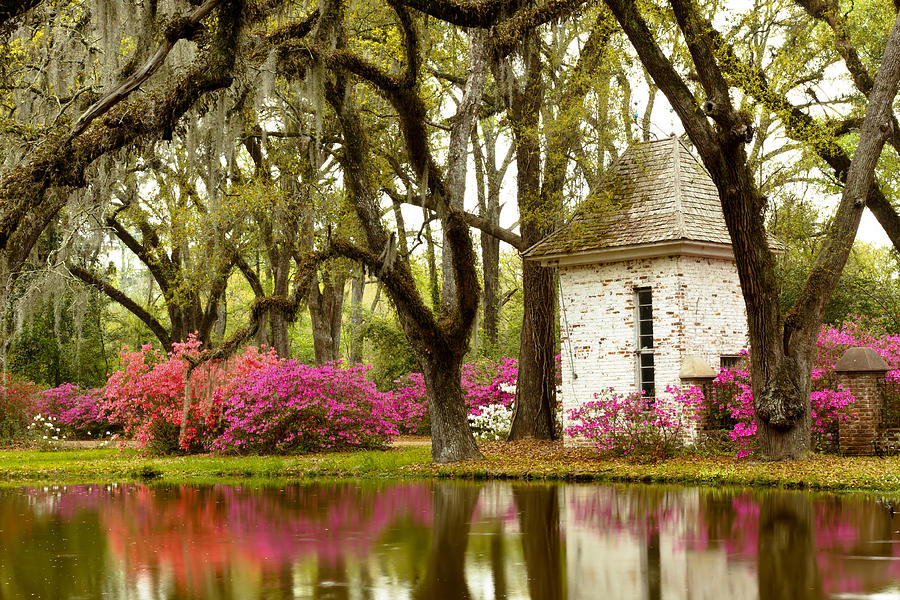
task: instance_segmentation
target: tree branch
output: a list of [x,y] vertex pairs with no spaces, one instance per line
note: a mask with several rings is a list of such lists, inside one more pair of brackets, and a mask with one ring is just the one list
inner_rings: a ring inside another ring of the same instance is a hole
[[789,325],[805,330],[808,338],[821,317],[831,293],[823,294],[823,290],[833,290],[840,276],[855,238],[862,212],[874,180],[874,172],[880,157],[882,148],[892,129],[892,106],[900,84],[900,13],[898,13],[886,45],[879,69],[871,91],[858,144],[849,168],[840,203],[825,243],[800,292],[798,299],[786,320],[786,336],[790,333],[787,329]]
[[95,119],[108,111],[124,99],[154,74],[162,65],[177,41],[183,38],[188,38],[195,34],[198,24],[211,13],[214,8],[220,4],[223,0],[207,0],[185,17],[177,18],[171,22],[164,32],[164,40],[152,57],[139,69],[116,88],[92,105],[76,120],[65,143],[82,133],[91,123]]
[[43,0],[0,0],[0,27],[4,26],[10,21],[22,15],[26,12],[37,6],[43,2]]
[[[837,4],[831,0],[795,0],[812,17],[827,24],[831,29],[835,38],[835,48],[844,61],[848,71],[857,89],[867,98],[870,94],[874,84],[870,74],[863,63],[856,48],[851,40],[846,23]],[[892,113],[893,128],[890,140],[894,150],[900,153],[900,123]]]
[[100,291],[134,315],[146,325],[156,336],[167,352],[172,349],[172,340],[167,330],[155,317],[124,293],[112,285],[79,266],[70,263],[66,265],[71,274],[86,284],[91,286]]
[[[467,225],[496,238],[506,243],[518,251],[524,250],[521,237],[512,231],[501,227],[492,223],[484,217],[467,212],[461,211],[462,216]],[[402,196],[389,189],[385,188],[382,190],[394,200],[399,202],[416,206],[437,212],[437,208],[433,200],[429,195],[424,200],[420,197],[413,195],[408,197]]]
[[[845,183],[851,162],[850,157],[836,141],[833,133],[825,129],[810,116],[789,102],[786,97],[772,90],[764,73],[759,69],[748,65],[739,59],[734,51],[708,21],[703,26],[715,40],[716,45],[724,55],[722,65],[731,82],[779,117],[789,137],[797,141],[807,144],[834,172],[836,179]],[[900,216],[883,193],[880,184],[876,183],[870,187],[866,201],[868,206],[896,248],[900,249]]]
[[490,34],[491,45],[489,51],[495,59],[501,59],[513,52],[528,33],[541,25],[557,20],[570,15],[579,9],[588,0],[551,0],[539,6],[528,5],[516,12],[510,17],[499,22],[491,29]]

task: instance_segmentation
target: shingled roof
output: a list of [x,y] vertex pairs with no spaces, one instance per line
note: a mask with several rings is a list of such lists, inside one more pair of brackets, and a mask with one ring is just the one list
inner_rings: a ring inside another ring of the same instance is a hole
[[680,241],[691,241],[723,246],[730,250],[731,242],[723,216],[717,190],[708,173],[679,138],[673,137],[641,143],[628,149],[615,164],[605,187],[612,207],[585,208],[589,204],[600,204],[595,202],[586,203],[569,223],[524,252],[527,259],[541,259],[591,253],[596,251]]

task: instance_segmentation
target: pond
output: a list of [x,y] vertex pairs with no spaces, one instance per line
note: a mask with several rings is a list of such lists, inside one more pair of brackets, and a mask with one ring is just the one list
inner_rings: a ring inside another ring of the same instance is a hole
[[723,490],[644,486],[473,484],[446,482],[361,483],[266,486],[244,485],[120,485],[52,486],[0,489],[0,598],[42,598],[349,599],[640,598],[900,598],[900,514],[900,500],[867,495],[815,495],[796,492]]

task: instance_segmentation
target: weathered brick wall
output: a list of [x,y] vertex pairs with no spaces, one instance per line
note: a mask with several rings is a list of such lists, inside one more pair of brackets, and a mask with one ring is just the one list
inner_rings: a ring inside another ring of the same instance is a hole
[[838,383],[847,391],[853,394],[855,400],[851,407],[854,417],[845,422],[839,423],[839,446],[842,453],[849,455],[869,455],[873,453],[872,442],[878,437],[878,427],[881,420],[881,387],[879,383],[884,377],[884,373],[873,373],[843,372],[838,374]]
[[735,354],[746,346],[746,318],[735,266],[731,261],[693,257],[661,257],[592,265],[560,267],[559,272],[565,312],[560,311],[560,326],[562,361],[562,401],[565,412],[594,398],[595,393],[610,388],[626,393],[638,390],[635,350],[636,346],[634,288],[651,287],[653,294],[654,354],[657,396],[662,396],[667,385],[681,385],[678,375],[683,355],[698,354],[716,369],[719,364],[719,356]]

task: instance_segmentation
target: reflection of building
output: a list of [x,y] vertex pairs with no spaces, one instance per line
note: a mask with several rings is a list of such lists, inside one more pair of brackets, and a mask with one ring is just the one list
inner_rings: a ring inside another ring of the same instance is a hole
[[730,239],[723,217],[716,188],[706,171],[677,137],[637,145],[628,150],[615,165],[603,202],[584,210],[574,220],[525,252],[525,258],[558,268],[561,297],[560,322],[563,406],[567,411],[595,398],[595,393],[611,388],[622,394],[641,390],[648,396],[664,396],[668,385],[682,385],[679,376],[685,357],[694,355],[716,369],[722,357],[730,358],[746,347],[746,316]]
[[595,486],[568,486],[562,489],[563,522],[566,533],[566,569],[569,600],[666,599],[718,600],[724,598],[739,600],[758,598],[755,567],[748,562],[734,561],[719,544],[708,544],[698,526],[700,495],[698,490],[668,490],[655,497],[645,494],[634,494],[611,488],[601,489]]

